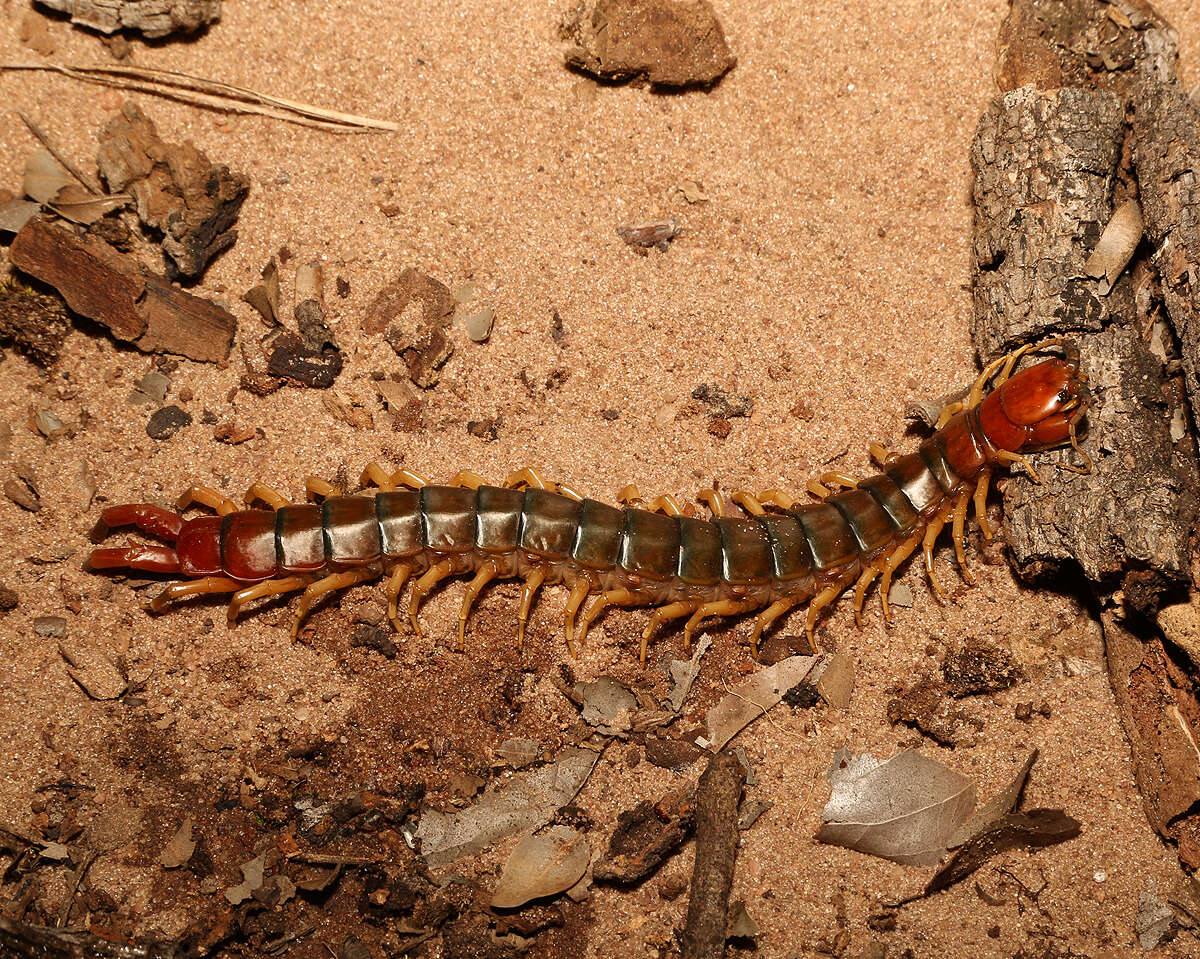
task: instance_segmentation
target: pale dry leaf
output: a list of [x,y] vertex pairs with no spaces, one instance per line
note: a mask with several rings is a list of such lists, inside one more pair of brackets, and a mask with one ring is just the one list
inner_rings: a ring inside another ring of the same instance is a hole
[[707,712],[706,723],[708,733],[707,742],[698,744],[716,750],[721,749],[748,724],[782,701],[784,696],[805,680],[818,661],[817,656],[794,656],[754,673],[748,680],[738,686]]
[[853,756],[846,750],[839,750],[829,771],[832,795],[822,812],[823,825],[815,836],[818,840],[910,865],[932,865],[941,859],[951,836],[970,814],[975,804],[974,783],[937,761],[908,749],[885,762],[866,754]]
[[264,872],[266,852],[240,866],[243,877],[243,883],[225,889],[224,894],[227,900],[233,905],[237,905],[250,898],[254,891],[262,888],[264,881]]
[[65,187],[76,185],[76,181],[54,158],[49,151],[42,149],[31,154],[27,161],[23,181],[23,193],[38,204],[51,204]]
[[505,864],[491,902],[493,908],[516,908],[532,900],[554,895],[569,889],[584,875],[591,858],[591,852],[586,840],[579,832],[565,825],[556,825],[540,835],[525,837],[517,846]]
[[132,198],[126,194],[119,194],[98,196],[73,183],[62,188],[54,198],[45,204],[53,211],[69,221],[85,225],[94,223],[113,210],[125,205]]
[[581,718],[587,723],[606,735],[621,735],[629,730],[633,713],[637,707],[637,699],[629,689],[611,677],[603,676],[594,681],[578,683],[573,690],[575,697],[581,704]]
[[167,844],[159,858],[160,864],[166,869],[177,868],[184,865],[191,859],[197,844],[192,838],[193,822],[191,818],[185,818],[183,822]]
[[29,200],[13,199],[0,206],[0,232],[18,233],[25,224],[41,210],[39,203]]
[[514,737],[507,740],[497,748],[496,754],[507,762],[515,769],[523,768],[536,761],[539,755],[539,744],[534,740],[526,738]]
[[674,660],[669,663],[669,672],[674,685],[667,702],[673,712],[679,712],[700,670],[700,661],[711,645],[711,637],[707,634],[702,634],[690,660],[684,661]]
[[60,643],[59,652],[68,665],[67,673],[91,699],[106,700],[116,699],[124,693],[127,687],[127,682],[120,672],[108,657],[97,651],[84,647],[76,647],[68,648]]
[[986,803],[981,806],[955,832],[947,842],[947,848],[952,849],[965,843],[983,829],[1014,810],[1017,805],[1031,770],[1038,756],[1038,750],[1034,749],[1009,783]]
[[556,762],[513,777],[502,788],[488,792],[475,804],[455,813],[443,813],[429,808],[422,811],[416,832],[423,858],[429,866],[442,866],[478,852],[497,840],[521,831],[537,828],[573,799],[589,776],[598,758],[597,753],[581,748],[571,748],[563,751]]
[[1084,267],[1087,276],[1100,280],[1097,291],[1103,296],[1109,293],[1139,244],[1144,229],[1143,218],[1138,202],[1132,198],[1116,209]]
[[727,938],[735,938],[752,939],[761,934],[761,926],[751,917],[746,908],[744,901],[736,900],[730,906],[727,922]]

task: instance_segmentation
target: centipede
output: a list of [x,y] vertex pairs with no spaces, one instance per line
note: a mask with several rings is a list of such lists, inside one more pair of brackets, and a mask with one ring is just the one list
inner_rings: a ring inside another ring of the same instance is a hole
[[[362,471],[360,492],[348,495],[316,476],[306,478],[307,502],[296,503],[262,482],[249,486],[243,508],[212,487],[192,486],[171,509],[145,502],[104,508],[90,536],[97,545],[122,526],[149,535],[120,547],[95,547],[86,564],[93,571],[124,569],[179,576],[149,603],[156,614],[189,595],[231,594],[227,619],[232,626],[248,603],[302,590],[291,621],[293,642],[312,606],[325,596],[371,580],[384,580],[389,620],[401,633],[400,596],[411,582],[406,618],[413,635],[423,636],[418,613],[429,592],[446,578],[470,576],[458,615],[457,649],[463,649],[470,609],[489,582],[501,579],[523,580],[517,615],[516,646],[523,649],[531,605],[542,586],[559,585],[569,590],[562,623],[570,656],[608,607],[654,607],[640,637],[640,660],[645,664],[649,642],[664,624],[686,617],[682,638],[687,649],[705,619],[757,613],[748,641],[755,656],[764,630],[798,606],[808,605],[803,626],[811,649],[819,616],[852,586],[854,618],[860,628],[867,591],[877,579],[885,623],[894,620],[887,596],[896,570],[920,547],[931,591],[942,602],[947,597],[934,571],[933,551],[944,528],[951,528],[957,565],[965,582],[974,583],[963,546],[970,507],[985,541],[995,534],[985,511],[990,484],[996,471],[1018,469],[1041,482],[1028,454],[1070,444],[1083,462],[1057,464],[1083,474],[1093,463],[1078,442],[1078,430],[1091,400],[1077,346],[1069,339],[1024,345],[986,365],[962,398],[943,408],[932,433],[911,453],[899,454],[873,442],[868,449],[880,472],[863,478],[827,471],[805,484],[812,501],[799,502],[782,489],[730,494],[741,515],[733,515],[715,488],[697,493],[712,517],[689,517],[670,494],[647,502],[631,484],[610,505],[548,480],[527,466],[495,486],[464,470],[440,486],[405,468],[391,473],[373,461]],[[215,512],[186,518],[182,511],[196,503]],[[1057,354],[1018,369],[1027,353]]]

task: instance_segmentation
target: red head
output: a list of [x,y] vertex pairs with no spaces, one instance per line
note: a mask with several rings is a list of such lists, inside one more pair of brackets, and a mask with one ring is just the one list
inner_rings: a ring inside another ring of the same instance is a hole
[[1082,419],[1090,400],[1085,377],[1079,370],[1078,354],[1071,344],[1065,344],[1066,359],[1050,359],[1016,373],[985,398],[978,408],[980,429],[993,447],[1015,453],[1033,451],[1072,442],[1076,424]]

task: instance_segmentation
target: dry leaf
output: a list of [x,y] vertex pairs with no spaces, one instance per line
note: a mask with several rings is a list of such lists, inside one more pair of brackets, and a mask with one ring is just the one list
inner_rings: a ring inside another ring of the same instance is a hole
[[55,199],[47,203],[48,207],[64,218],[73,222],[85,225],[94,223],[113,210],[125,205],[132,198],[127,194],[94,195],[78,185],[72,184],[61,189]]
[[934,760],[908,749],[885,762],[866,754],[851,756],[847,750],[839,750],[828,773],[832,788],[831,796],[822,813],[824,824],[815,836],[818,840],[910,865],[933,865],[944,855],[948,840],[969,815],[975,804],[975,789],[971,781]]
[[784,696],[805,680],[818,661],[817,656],[795,656],[781,661],[754,674],[708,711],[706,722],[708,733],[707,741],[696,740],[704,748],[721,749],[747,725],[783,700]]
[[515,769],[523,768],[536,761],[539,755],[539,745],[535,740],[524,738],[515,737],[507,740],[496,750],[497,755],[508,762]]
[[1141,239],[1144,227],[1142,214],[1137,201],[1130,199],[1116,209],[1084,267],[1087,276],[1099,279],[1098,292],[1103,296],[1109,293],[1132,256]]
[[75,180],[54,158],[46,149],[35,151],[27,160],[23,181],[23,191],[26,196],[40,204],[51,204],[65,187],[77,185]]
[[236,886],[226,888],[224,894],[227,900],[233,905],[237,905],[250,898],[254,891],[262,888],[264,881],[264,870],[266,854],[265,852],[254,859],[242,864],[240,868],[243,875],[243,882]]
[[761,929],[757,922],[751,917],[746,909],[744,901],[736,900],[730,906],[727,922],[727,938],[747,938],[752,939],[760,935]]
[[25,224],[30,219],[40,211],[40,205],[34,201],[18,199],[14,199],[0,205],[0,232],[18,233]]
[[581,719],[605,735],[622,735],[630,729],[632,713],[637,709],[637,699],[626,687],[613,678],[605,676],[594,681],[578,683],[573,689],[575,700],[581,704]]
[[667,702],[673,712],[679,712],[700,670],[700,661],[711,645],[711,637],[707,634],[702,634],[690,660],[686,661],[673,660],[669,664],[669,672],[674,685]]
[[965,843],[983,829],[1014,810],[1017,806],[1032,767],[1038,756],[1038,750],[1034,749],[1008,785],[982,806],[956,830],[947,842],[947,847],[952,849]]
[[591,857],[591,851],[584,837],[574,829],[563,825],[558,825],[537,836],[528,836],[522,839],[505,864],[491,902],[492,908],[516,908],[532,900],[554,895],[570,888],[584,875]]
[[168,842],[159,858],[160,864],[166,869],[178,868],[188,862],[195,850],[197,843],[192,838],[193,822],[190,818],[186,818],[177,831]]
[[116,699],[124,693],[127,687],[126,681],[114,664],[104,654],[85,648],[77,648],[69,649],[60,644],[59,651],[68,665],[67,671],[70,676],[90,698],[97,700],[107,700]]
[[693,180],[686,180],[678,184],[677,188],[683,195],[686,201],[690,204],[694,204],[708,201],[709,197],[701,184]]
[[422,811],[416,833],[423,857],[429,866],[442,866],[478,852],[500,838],[543,825],[558,809],[571,801],[587,779],[598,758],[597,753],[581,748],[571,748],[564,751],[555,763],[515,776],[500,789],[486,792],[476,804],[451,815],[427,808]]

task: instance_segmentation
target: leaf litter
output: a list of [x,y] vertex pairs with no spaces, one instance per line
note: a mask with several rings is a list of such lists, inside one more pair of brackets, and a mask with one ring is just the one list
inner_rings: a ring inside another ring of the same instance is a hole
[[794,656],[754,673],[748,680],[737,687],[708,711],[706,721],[708,737],[705,741],[697,740],[697,744],[705,748],[721,749],[745,727],[783,700],[807,679],[821,656]]
[[491,907],[506,909],[519,907],[530,901],[558,894],[572,888],[585,873],[591,858],[591,850],[583,835],[569,826],[555,825],[543,833],[524,837],[507,860],[491,900]]

